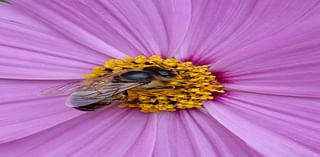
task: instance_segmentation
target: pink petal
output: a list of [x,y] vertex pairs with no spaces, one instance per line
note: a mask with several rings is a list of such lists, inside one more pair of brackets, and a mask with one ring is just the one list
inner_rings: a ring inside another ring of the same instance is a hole
[[227,90],[231,90],[269,94],[276,95],[307,97],[320,97],[319,89],[320,85],[320,44],[320,22],[317,18],[282,32],[277,35],[251,45],[245,48],[229,53],[212,65],[217,71],[224,71],[223,78],[228,81],[224,84]]
[[204,156],[219,157],[226,156],[230,157],[235,156],[261,156],[249,147],[242,141],[228,131],[219,123],[207,115],[199,111],[185,111],[179,113],[145,114],[133,109],[122,109],[110,108],[105,110],[89,113],[39,133],[14,141],[0,145],[0,151],[2,155],[9,156],[23,155],[26,156],[59,156],[63,157],[90,156],[95,156],[99,157],[108,154],[108,156],[160,156],[168,156],[180,157],[197,156],[201,157]]
[[53,31],[34,20],[24,15],[11,6],[1,4],[0,7],[1,12],[0,19],[0,52],[0,78],[39,79],[68,79],[81,78],[80,74],[89,72],[94,65],[103,63],[107,57],[89,50],[88,49],[76,44]]
[[306,1],[302,0],[295,0],[281,1],[277,0],[273,1],[262,1],[248,0],[244,1],[240,0],[225,0],[221,1],[213,0],[205,0],[203,1],[195,1],[192,5],[192,20],[185,40],[180,50],[179,58],[190,60],[202,64],[206,64],[214,62],[227,53],[244,47],[248,45],[261,40],[278,33],[288,28],[304,21],[314,16],[318,16],[320,12],[320,3],[316,0],[310,0]]
[[76,117],[83,113],[70,108],[67,108],[64,104],[65,97],[59,96],[47,96],[41,95],[40,91],[64,82],[60,81],[30,81],[12,80],[0,79],[0,91],[2,91],[0,97],[0,143],[8,142],[28,136],[47,129],[71,119]]
[[97,1],[92,2],[76,1],[44,1],[42,2],[13,0],[12,3],[20,8],[27,13],[32,15],[75,41],[92,49],[110,56],[119,58],[127,54],[132,55],[144,54],[147,55],[154,54],[171,55],[179,46],[184,38],[186,32],[190,21],[190,12],[191,8],[190,3],[182,0],[175,1],[171,0],[166,2],[160,1]]
[[89,113],[74,119],[55,127],[37,134],[5,144],[0,145],[0,151],[3,156],[14,156],[18,155],[29,156],[48,156],[71,157],[78,157],[89,156],[91,157],[112,156],[116,157],[121,156],[151,156],[154,138],[155,119],[153,115],[142,113],[133,109],[124,109],[110,108],[105,110]]
[[26,16],[25,13],[22,12],[17,9],[11,5],[6,3],[0,3],[0,21],[2,22],[9,23],[20,26],[24,26],[34,30],[35,29],[43,31],[43,32],[55,34],[55,32],[50,28],[38,21],[29,16]]
[[206,105],[208,112],[227,128],[265,156],[288,156],[292,157],[311,156],[318,156],[320,153],[320,137],[318,134],[320,130],[319,90],[320,74],[319,70],[320,66],[320,26],[320,21],[315,18],[285,30],[278,34],[222,56],[218,61],[212,64],[214,68],[220,71],[224,71],[223,76],[226,93],[214,101]]
[[243,140],[250,146],[265,156],[288,156],[292,157],[311,156],[318,156],[320,153],[320,138],[319,134],[320,130],[320,108],[319,99],[303,98],[266,95],[240,92],[231,92],[226,96],[220,97],[217,100],[207,103],[206,107],[210,114],[228,129]]
[[157,139],[153,156],[160,157],[196,157],[204,157],[208,156],[213,157],[240,157],[254,156],[256,157],[261,156],[253,150],[241,140],[230,132],[214,119],[206,114],[200,111],[196,110],[190,111],[180,111],[173,113],[159,113],[157,135]]

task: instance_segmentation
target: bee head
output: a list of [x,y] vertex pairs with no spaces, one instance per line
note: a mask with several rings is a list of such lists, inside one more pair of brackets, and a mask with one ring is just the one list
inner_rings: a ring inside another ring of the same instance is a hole
[[172,78],[176,76],[176,74],[175,74],[169,70],[166,70],[159,67],[153,66],[149,67],[147,67],[143,68],[143,71],[146,71],[158,76],[166,78]]
[[124,73],[123,73],[119,76],[115,78],[115,81],[126,82],[149,82],[153,80],[154,78],[150,72],[142,71],[129,71]]

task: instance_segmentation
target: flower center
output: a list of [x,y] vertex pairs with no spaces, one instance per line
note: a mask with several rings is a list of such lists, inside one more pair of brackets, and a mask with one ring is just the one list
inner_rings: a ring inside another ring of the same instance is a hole
[[[139,108],[143,112],[174,111],[178,109],[203,108],[203,101],[207,100],[211,100],[214,98],[213,93],[224,93],[220,84],[208,69],[208,65],[198,66],[193,65],[192,62],[181,62],[174,58],[164,59],[156,55],[148,58],[143,56],[131,57],[126,57],[122,60],[118,59],[112,59],[107,61],[104,66],[98,66],[93,69],[91,73],[83,75],[86,78],[94,78],[103,77],[110,74],[118,75],[125,72],[129,72],[133,73],[137,71],[142,71],[147,73],[153,75],[152,79],[140,85],[126,90],[126,96],[124,101],[117,106],[120,107],[130,107]],[[131,76],[129,77],[142,77],[144,76]]]

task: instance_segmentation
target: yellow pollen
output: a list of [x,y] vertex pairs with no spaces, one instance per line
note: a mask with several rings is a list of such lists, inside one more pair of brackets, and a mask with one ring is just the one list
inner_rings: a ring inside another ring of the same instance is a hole
[[168,81],[162,82],[161,86],[171,87],[170,88],[160,89],[154,89],[132,88],[127,90],[128,95],[126,99],[125,103],[119,104],[118,107],[123,108],[127,107],[140,108],[140,111],[145,112],[174,111],[180,109],[203,108],[203,101],[214,99],[213,93],[224,93],[223,88],[212,73],[208,71],[209,66],[205,65],[201,66],[196,66],[191,63],[193,62],[181,62],[174,58],[163,59],[159,56],[155,55],[148,58],[144,56],[130,57],[126,57],[122,60],[120,59],[113,59],[109,60],[102,66],[94,67],[90,74],[84,74],[84,78],[95,78],[104,76],[111,73],[117,73],[128,70],[142,69],[146,67],[153,67],[155,66],[164,69],[169,70],[177,75]]

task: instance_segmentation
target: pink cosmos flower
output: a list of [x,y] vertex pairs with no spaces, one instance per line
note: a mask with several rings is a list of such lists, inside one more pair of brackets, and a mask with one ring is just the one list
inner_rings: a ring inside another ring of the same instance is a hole
[[[46,0],[42,1],[28,0],[13,0],[0,5],[0,157],[15,157],[19,156],[30,157],[120,157],[124,156],[143,157],[153,156],[158,157],[255,157],[261,156],[274,157],[320,157],[320,5],[318,0],[279,0],[275,1],[237,0],[137,0],[133,1],[103,0]],[[40,94],[41,90],[72,80],[82,79],[81,74],[89,72],[93,66],[102,64],[106,59],[142,55],[149,56],[154,54],[169,57],[173,56],[182,61],[189,60],[197,64],[209,64],[217,74],[226,92],[212,101],[205,102],[205,112],[196,109],[173,112],[142,113],[136,109],[124,109],[112,108],[91,112],[81,112],[64,106],[65,96],[44,96]]]

